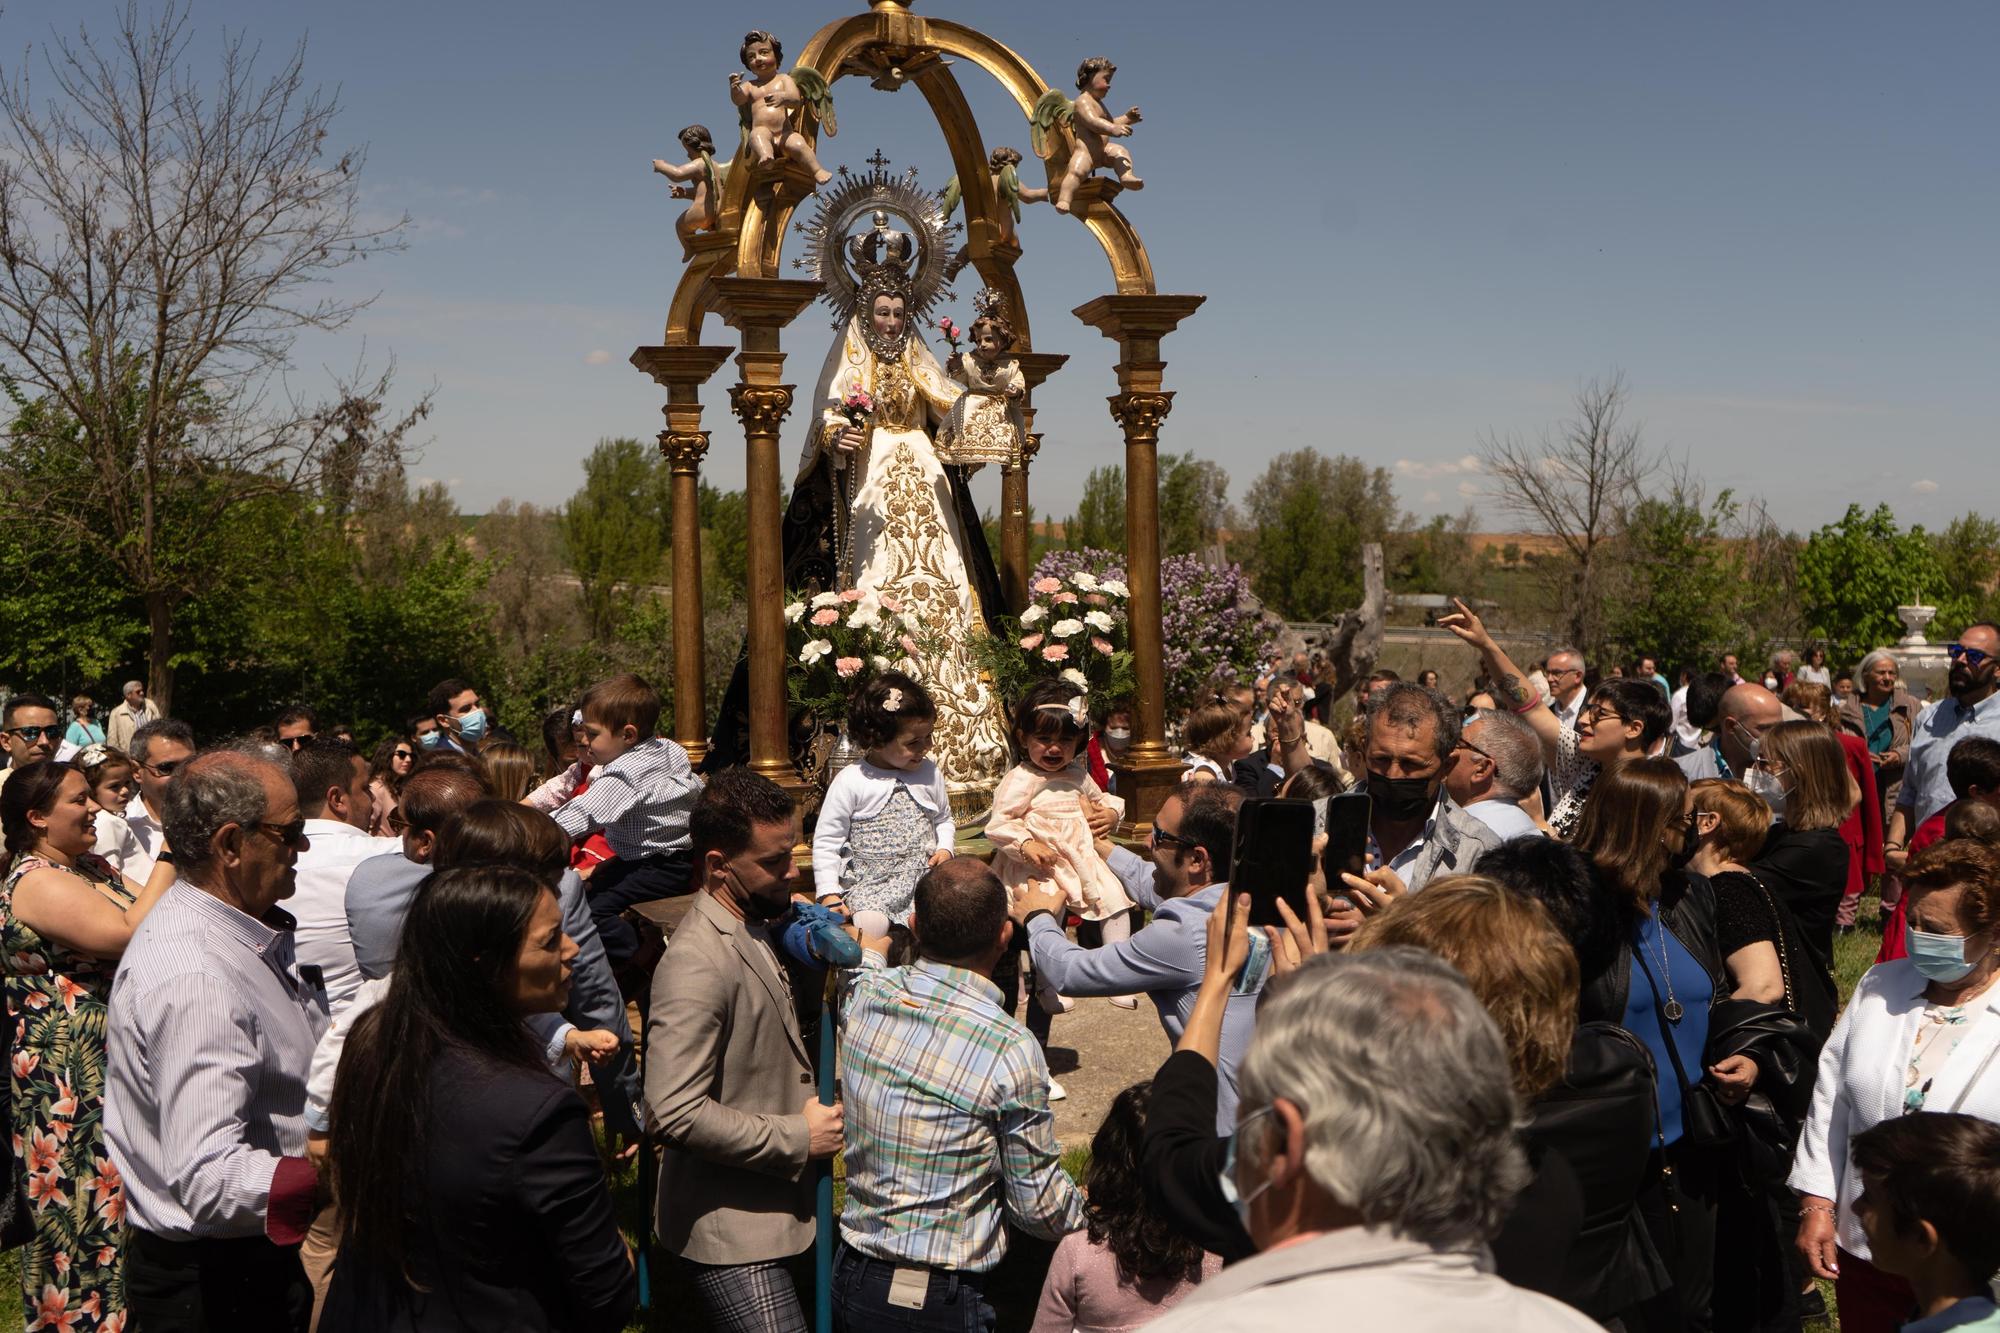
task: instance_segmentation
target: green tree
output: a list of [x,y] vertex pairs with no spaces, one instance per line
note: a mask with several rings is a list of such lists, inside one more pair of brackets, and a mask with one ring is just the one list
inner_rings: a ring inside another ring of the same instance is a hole
[[659,580],[666,533],[657,504],[653,461],[638,440],[625,438],[600,441],[584,463],[585,482],[565,505],[558,525],[569,569],[579,582],[587,627],[594,638],[609,639],[620,622],[629,615],[642,588]]
[[700,489],[699,511],[702,528],[704,605],[712,610],[742,604],[747,594],[747,514],[745,493],[740,490],[722,491],[704,482]]
[[1392,592],[1441,593],[1474,599],[1485,596],[1486,575],[1494,559],[1491,550],[1474,550],[1472,537],[1478,516],[1469,507],[1455,517],[1437,515],[1422,527],[1393,534],[1385,553],[1387,581]]
[[1228,474],[1221,466],[1188,453],[1163,457],[1160,461],[1160,539],[1162,556],[1197,553],[1219,545],[1227,513]]
[[1937,634],[1954,636],[1968,624],[1995,616],[1995,587],[2000,581],[2000,524],[1977,513],[1966,513],[1949,524],[1931,540],[1943,582],[1935,594],[1926,593],[1938,605]]
[[1804,610],[1806,632],[1828,644],[1831,655],[1848,662],[1875,647],[1892,641],[1902,632],[1894,607],[1947,593],[1950,585],[1931,542],[1921,526],[1902,531],[1887,503],[1865,513],[1859,504],[1850,504],[1842,520],[1811,533],[1798,557],[1798,594]]
[[1740,507],[1726,489],[1706,506],[1698,487],[1677,483],[1666,495],[1640,500],[1628,513],[1620,561],[1630,585],[1616,598],[1607,627],[1609,646],[1624,661],[1652,655],[1665,673],[1686,665],[1702,666],[1741,646],[1741,628],[1735,613],[1743,580],[1742,559],[1724,540],[1725,529],[1736,521]]
[[1248,556],[1244,563],[1257,597],[1286,620],[1321,622],[1361,604],[1361,546],[1382,541],[1397,522],[1398,510],[1389,473],[1344,455],[1330,458],[1310,449],[1280,454],[1245,494]]
[[0,173],[0,362],[42,411],[22,414],[0,451],[0,524],[21,523],[109,568],[144,607],[152,697],[172,713],[179,613],[194,597],[239,573],[222,562],[244,548],[228,539],[238,510],[274,495],[338,497],[358,474],[379,471],[398,457],[402,429],[379,415],[388,382],[342,384],[331,408],[298,401],[283,383],[300,332],[339,330],[366,302],[356,284],[334,282],[340,268],[400,246],[405,219],[380,221],[360,207],[360,154],[328,151],[337,102],[306,82],[303,44],[263,77],[254,46],[239,34],[224,39],[216,79],[207,87],[184,66],[193,31],[185,8],[171,1],[151,14],[126,6],[110,39],[59,38],[44,48],[56,96],[39,103],[21,70],[0,70],[0,109],[10,125],[8,160]]
[[1070,550],[1093,549],[1124,553],[1126,546],[1126,482],[1122,465],[1114,464],[1092,469],[1086,479],[1077,509],[1065,525],[1063,544]]

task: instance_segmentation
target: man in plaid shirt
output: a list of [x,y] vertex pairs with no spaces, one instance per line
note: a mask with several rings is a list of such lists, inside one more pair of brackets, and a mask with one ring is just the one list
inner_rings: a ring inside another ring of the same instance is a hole
[[[846,1201],[834,1277],[834,1301],[841,1327],[992,1327],[982,1282],[1006,1250],[1003,1220],[1036,1237],[1053,1240],[1084,1226],[1082,1196],[1059,1164],[1044,1057],[1032,1036],[1006,1013],[991,976],[1012,935],[1005,890],[987,865],[960,856],[929,871],[916,887],[914,926],[920,958],[907,967],[886,967],[887,939],[867,939],[860,967],[846,974],[839,1057],[846,1118]],[[984,1324],[967,1319],[976,1308]]]

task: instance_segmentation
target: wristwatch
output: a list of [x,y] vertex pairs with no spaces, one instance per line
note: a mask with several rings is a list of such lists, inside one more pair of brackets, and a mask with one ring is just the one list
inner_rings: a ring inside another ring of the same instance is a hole
[[1052,909],[1042,908],[1030,912],[1022,921],[1022,930],[1026,931],[1038,917],[1045,916],[1055,919],[1060,927],[1062,921]]

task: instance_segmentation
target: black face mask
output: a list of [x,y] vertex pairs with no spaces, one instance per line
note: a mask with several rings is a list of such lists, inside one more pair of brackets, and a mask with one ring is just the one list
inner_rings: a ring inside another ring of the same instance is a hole
[[1370,771],[1367,776],[1367,789],[1375,810],[1385,818],[1395,822],[1414,820],[1428,813],[1437,800],[1433,778],[1392,778]]

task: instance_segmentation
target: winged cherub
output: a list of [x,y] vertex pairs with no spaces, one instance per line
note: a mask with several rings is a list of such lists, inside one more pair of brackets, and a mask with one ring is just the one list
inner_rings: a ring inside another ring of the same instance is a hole
[[715,147],[709,129],[697,123],[683,129],[677,137],[690,160],[677,166],[663,159],[653,160],[653,170],[673,181],[672,197],[692,200],[690,206],[676,222],[676,231],[685,243],[698,231],[713,229],[717,221],[721,190],[729,163],[716,164],[713,156]]
[[732,72],[729,76],[732,101],[738,106],[745,129],[745,145],[754,163],[768,163],[781,154],[802,163],[822,185],[833,177],[820,164],[808,139],[795,127],[792,112],[809,101],[829,134],[835,133],[831,98],[823,77],[802,65],[791,75],[779,72],[783,45],[768,31],[754,30],[746,34],[738,54],[750,73]]
[[1078,95],[1072,103],[1055,90],[1045,93],[1032,114],[1035,150],[1046,157],[1046,133],[1056,123],[1069,123],[1076,143],[1052,206],[1059,212],[1069,213],[1076,187],[1099,167],[1113,168],[1122,187],[1132,190],[1143,189],[1144,182],[1135,172],[1130,153],[1112,140],[1131,136],[1132,127],[1143,119],[1136,105],[1119,116],[1111,116],[1103,106],[1117,68],[1107,57],[1092,57],[1081,62],[1077,75]]

